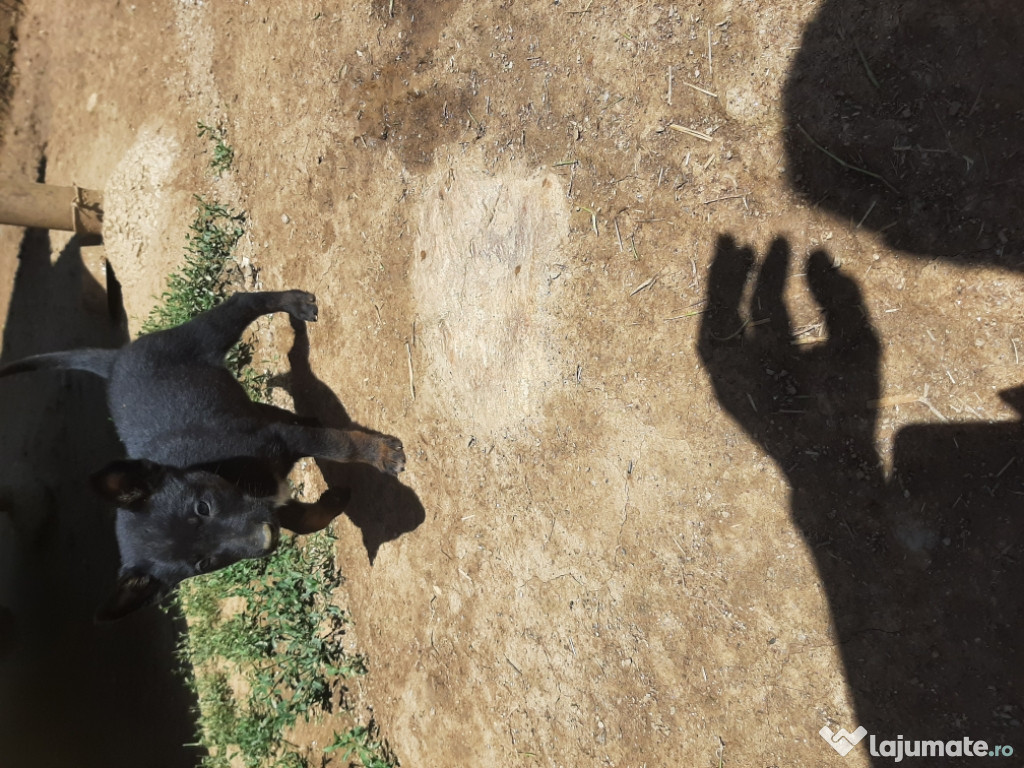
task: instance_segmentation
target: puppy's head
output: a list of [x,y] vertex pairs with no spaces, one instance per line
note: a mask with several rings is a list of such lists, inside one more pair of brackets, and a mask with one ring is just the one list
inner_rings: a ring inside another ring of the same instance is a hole
[[277,547],[280,528],[273,511],[280,502],[280,484],[270,469],[257,459],[243,458],[183,469],[165,466],[142,460],[117,461],[92,477],[96,492],[119,506],[116,529],[122,563],[116,591],[98,613],[99,620],[117,619],[161,598],[184,578],[221,569],[241,560],[266,556]]

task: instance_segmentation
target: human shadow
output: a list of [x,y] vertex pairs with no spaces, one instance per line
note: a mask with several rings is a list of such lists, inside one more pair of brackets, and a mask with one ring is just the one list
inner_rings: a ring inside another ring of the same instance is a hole
[[992,264],[1024,272],[1024,156],[1020,118],[1024,110],[1024,91],[1019,80],[1024,69],[1024,16],[1016,0],[827,0],[806,28],[784,90],[786,164],[790,183],[807,201],[880,233],[891,247],[931,257],[952,258],[967,264]]
[[[146,612],[116,625],[98,625],[92,618],[115,581],[119,561],[113,517],[106,505],[88,491],[88,475],[124,452],[109,419],[103,382],[87,374],[71,372],[8,377],[0,381],[0,600],[0,740],[3,764],[49,766],[72,765],[192,767],[198,760],[197,750],[182,746],[194,740],[193,709],[196,703],[180,676],[172,653],[183,622],[158,612]],[[17,255],[18,266],[4,329],[1,362],[32,354],[79,347],[117,347],[128,339],[116,278],[109,274],[109,293],[84,264],[78,240],[73,238],[52,263],[49,232],[27,229]]]
[[[382,545],[416,529],[425,521],[425,510],[414,491],[396,479],[369,466],[357,463],[341,463],[318,459],[317,464],[329,489],[318,503],[336,506],[339,512],[343,509],[345,513],[360,530],[369,561],[372,566]],[[359,429],[371,432],[353,421],[335,393],[314,374],[309,359],[310,344],[306,324],[293,320],[294,341],[288,355],[290,367],[290,388],[297,415],[314,421],[324,426],[341,429]]]
[[[1020,639],[1024,630],[1024,562],[1019,556],[1024,540],[1024,421],[911,426],[897,433],[892,472],[885,473],[874,440],[878,404],[880,345],[855,282],[834,268],[825,251],[813,252],[807,263],[807,282],[823,313],[828,340],[814,346],[797,346],[783,294],[791,251],[785,240],[777,239],[759,267],[753,250],[726,236],[719,239],[709,276],[708,310],[703,319],[698,346],[720,404],[771,457],[789,479],[793,519],[810,547],[827,593],[837,643],[854,699],[858,722],[879,740],[985,739],[990,745],[1019,743],[1024,662]],[[1003,394],[1024,415],[1024,388]],[[742,305],[744,288],[754,274],[749,310]],[[877,765],[892,764],[890,756],[873,758]]]

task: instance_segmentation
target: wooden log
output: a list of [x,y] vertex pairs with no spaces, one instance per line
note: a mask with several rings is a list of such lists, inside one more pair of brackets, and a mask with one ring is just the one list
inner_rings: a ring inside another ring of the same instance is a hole
[[9,178],[0,181],[0,224],[7,224],[16,226],[71,231],[81,235],[102,236],[103,208],[103,192],[73,186],[65,187],[35,183]]

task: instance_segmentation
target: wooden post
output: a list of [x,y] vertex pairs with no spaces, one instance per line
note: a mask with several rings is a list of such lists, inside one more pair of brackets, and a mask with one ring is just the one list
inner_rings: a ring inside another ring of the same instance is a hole
[[41,184],[12,179],[0,180],[0,223],[24,227],[72,231],[80,235],[102,236],[103,208],[102,192],[73,186],[65,187]]

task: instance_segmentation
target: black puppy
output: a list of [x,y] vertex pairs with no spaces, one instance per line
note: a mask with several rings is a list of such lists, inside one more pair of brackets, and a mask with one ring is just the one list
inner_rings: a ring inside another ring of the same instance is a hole
[[157,600],[182,579],[227,566],[242,559],[265,556],[276,548],[281,525],[300,534],[321,529],[339,512],[338,508],[290,501],[285,478],[297,459],[308,456],[344,462],[365,462],[392,476],[404,470],[404,450],[398,438],[355,430],[340,430],[311,426],[289,411],[252,401],[224,365],[224,357],[250,323],[262,315],[283,311],[300,321],[316,321],[317,305],[312,293],[293,291],[236,294],[217,307],[176,328],[144,336],[119,350],[86,349],[33,356],[0,368],[0,376],[41,369],[79,369],[107,378],[110,414],[130,458],[110,464],[92,478],[98,493],[119,505],[116,528],[122,561],[116,592],[98,614],[101,619],[115,619]]

